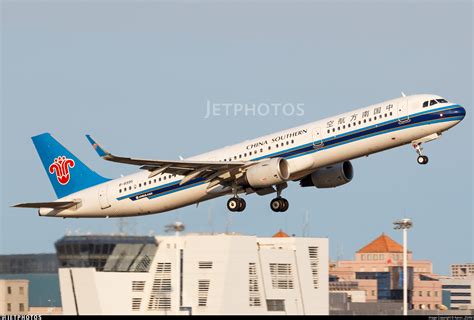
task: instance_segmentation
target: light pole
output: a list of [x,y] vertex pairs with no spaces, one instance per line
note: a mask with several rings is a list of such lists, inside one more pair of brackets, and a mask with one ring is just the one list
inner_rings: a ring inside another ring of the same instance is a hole
[[408,303],[407,286],[408,288],[407,281],[407,232],[413,225],[412,221],[408,218],[397,220],[393,222],[394,226],[395,224],[394,229],[403,229],[403,314],[406,316],[408,312]]

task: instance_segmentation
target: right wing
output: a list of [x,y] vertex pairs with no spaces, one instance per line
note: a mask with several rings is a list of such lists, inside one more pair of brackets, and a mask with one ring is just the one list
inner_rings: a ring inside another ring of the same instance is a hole
[[14,205],[11,207],[32,208],[41,208],[62,209],[67,209],[72,207],[75,206],[81,202],[79,201],[60,201],[56,202],[46,202],[26,203],[22,203]]

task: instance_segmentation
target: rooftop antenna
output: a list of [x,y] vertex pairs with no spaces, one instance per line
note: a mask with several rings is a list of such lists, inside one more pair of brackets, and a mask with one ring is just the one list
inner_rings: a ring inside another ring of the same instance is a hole
[[229,232],[229,228],[232,221],[232,215],[228,214],[227,213],[226,225],[225,230],[225,234],[228,234]]
[[336,261],[339,261],[343,259],[343,244],[339,244],[338,246],[337,253]]
[[120,235],[122,235],[126,234],[126,230],[128,226],[128,222],[125,218],[121,217],[122,218],[119,218],[117,223],[118,225],[118,231]]
[[211,204],[208,209],[208,222],[211,233],[212,234],[214,234],[214,230],[213,217],[213,209],[212,204]]
[[307,209],[305,212],[305,218],[302,230],[302,236],[304,237],[308,237],[309,229],[309,212]]

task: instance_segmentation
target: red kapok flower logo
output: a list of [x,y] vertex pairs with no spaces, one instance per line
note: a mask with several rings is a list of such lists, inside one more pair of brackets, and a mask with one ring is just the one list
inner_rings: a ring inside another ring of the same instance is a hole
[[71,168],[72,168],[76,165],[75,164],[74,160],[66,158],[65,156],[60,156],[56,158],[55,158],[53,163],[49,166],[49,170],[50,174],[54,174],[55,172],[58,182],[62,185],[66,185],[70,180],[69,166]]

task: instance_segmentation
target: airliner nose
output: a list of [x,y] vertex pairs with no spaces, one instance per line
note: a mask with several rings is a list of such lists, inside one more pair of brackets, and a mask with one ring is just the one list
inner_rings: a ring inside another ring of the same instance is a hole
[[465,115],[466,115],[466,111],[464,107],[460,106],[459,107],[459,115],[462,116],[462,119],[460,120],[464,119]]

